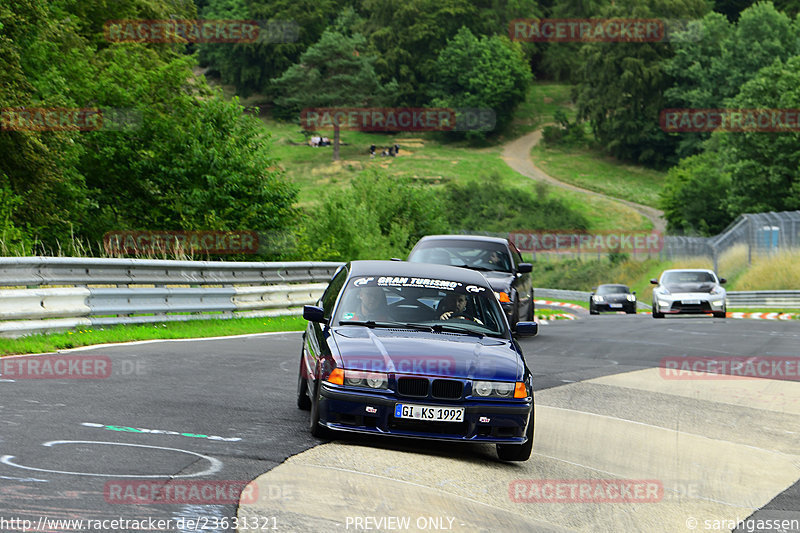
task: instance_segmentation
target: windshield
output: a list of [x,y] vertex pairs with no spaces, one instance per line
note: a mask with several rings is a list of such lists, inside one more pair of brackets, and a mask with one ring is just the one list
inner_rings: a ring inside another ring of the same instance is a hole
[[467,284],[453,280],[418,278],[403,276],[354,277],[346,286],[333,320],[333,324],[372,322],[391,325],[410,324],[429,326],[454,326],[485,335],[506,336],[507,328],[502,311],[492,290],[486,287]]
[[708,272],[677,271],[675,272],[668,272],[663,275],[661,283],[664,285],[690,284],[707,283],[715,283],[716,281],[713,275]]
[[489,271],[512,272],[512,264],[508,253],[504,245],[494,243],[475,241],[441,241],[433,240],[419,244],[409,256],[409,262],[430,263],[466,267]]
[[605,285],[599,287],[596,294],[600,295],[621,294],[626,294],[630,292],[629,288],[627,286],[617,285]]

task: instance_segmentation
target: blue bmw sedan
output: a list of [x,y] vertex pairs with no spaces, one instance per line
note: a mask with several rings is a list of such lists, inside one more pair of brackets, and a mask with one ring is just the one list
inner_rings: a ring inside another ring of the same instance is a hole
[[[311,411],[310,432],[319,437],[342,431],[450,441],[495,443],[500,460],[525,461],[530,457],[533,438],[533,378],[490,284],[481,273],[451,266],[391,261],[352,261],[338,269],[317,305],[304,307],[304,316],[309,322],[304,335],[299,368],[297,406]],[[538,326],[534,322],[515,323],[517,336],[535,336]]]

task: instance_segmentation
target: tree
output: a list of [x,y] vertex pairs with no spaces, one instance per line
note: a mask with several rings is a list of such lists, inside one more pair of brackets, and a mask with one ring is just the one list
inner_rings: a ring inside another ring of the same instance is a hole
[[[598,42],[585,44],[581,49],[583,64],[577,76],[578,80],[576,91],[579,116],[590,121],[594,134],[602,146],[615,157],[654,166],[665,166],[673,163],[677,141],[659,128],[659,113],[665,106],[664,92],[671,84],[671,78],[664,71],[664,62],[673,54],[668,42]],[[624,0],[605,7],[602,11],[603,17],[682,19],[702,16],[707,5],[701,0],[666,0],[645,3],[638,0]]]
[[398,86],[394,104],[398,105],[421,106],[426,103],[427,84],[435,75],[435,63],[439,53],[462,26],[477,30],[482,23],[477,16],[477,6],[470,0],[364,0],[362,9],[368,16],[365,29],[370,45],[377,53],[376,70],[383,81],[397,80]]
[[[751,212],[794,210],[800,208],[800,133],[795,119],[794,126],[779,132],[750,131],[738,133],[714,133],[720,136],[720,150],[724,156],[725,170],[731,174],[731,184],[728,202],[730,216]],[[783,62],[778,59],[770,65],[761,69],[755,77],[743,85],[739,94],[730,101],[732,107],[746,109],[784,109],[797,110],[800,106],[800,55]]]
[[715,150],[709,149],[703,153],[682,159],[679,164],[669,170],[661,193],[660,204],[670,232],[691,235],[713,235],[722,231],[732,219],[728,212],[726,200],[731,181],[730,174],[724,171],[720,154]]
[[[515,107],[524,100],[532,75],[519,46],[511,42],[505,37],[496,36],[476,38],[467,27],[462,27],[439,55],[435,64],[436,75],[430,86],[431,105],[435,107],[490,109],[495,112],[497,123],[494,129],[499,131],[510,122]],[[484,131],[468,132],[474,136],[484,136]]]
[[[673,45],[676,54],[664,63],[664,69],[673,79],[673,86],[665,91],[668,107],[705,108],[720,108],[725,106],[728,99],[736,95],[744,83],[750,79],[763,67],[769,64],[776,58],[783,60],[800,53],[800,42],[796,27],[786,15],[776,10],[771,2],[760,2],[742,11],[737,23],[731,24],[719,13],[709,13],[700,22],[699,40],[684,40],[679,37]],[[681,157],[698,153],[710,133],[681,134],[677,153]]]
[[279,76],[296,63],[309,46],[318,40],[326,28],[342,8],[342,3],[334,0],[211,0],[201,13],[201,17],[212,19],[247,19],[260,21],[263,31],[254,43],[221,44],[209,43],[200,45],[200,63],[221,76],[223,83],[235,85],[238,93],[244,96],[248,94],[268,91],[270,80]]
[[[396,89],[395,82],[382,86],[374,69],[374,58],[364,53],[366,45],[364,37],[357,33],[349,37],[333,31],[325,31],[319,41],[308,49],[302,56],[299,63],[287,70],[280,78],[273,80],[273,85],[280,96],[276,100],[276,104],[296,112],[303,108],[336,107],[361,107],[381,105],[388,101],[390,96]],[[333,160],[339,160],[340,124],[334,120]]]
[[444,214],[446,210],[440,194],[428,187],[417,186],[411,179],[393,177],[379,171],[362,172],[353,180],[348,188],[330,192],[315,210],[315,216],[308,217],[304,243],[301,248],[308,251],[326,250],[329,254],[315,259],[335,260],[374,259],[392,257],[405,257],[415,242],[424,235],[448,232],[448,227]]

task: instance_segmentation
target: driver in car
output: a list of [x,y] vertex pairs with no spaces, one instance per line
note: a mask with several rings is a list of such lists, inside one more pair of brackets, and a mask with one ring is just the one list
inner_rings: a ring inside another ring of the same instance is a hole
[[474,321],[479,324],[483,324],[480,320],[473,316],[470,316],[467,312],[467,307],[468,299],[466,294],[454,294],[452,293],[447,295],[443,301],[443,308],[445,311],[440,316],[440,320],[446,320],[461,319]]

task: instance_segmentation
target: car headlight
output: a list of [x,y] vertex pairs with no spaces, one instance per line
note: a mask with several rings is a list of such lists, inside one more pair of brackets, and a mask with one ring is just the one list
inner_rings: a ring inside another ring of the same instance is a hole
[[667,295],[671,294],[669,290],[665,287],[662,287],[658,289],[658,291],[660,294]]
[[365,387],[376,389],[388,389],[388,376],[384,373],[349,370],[344,370],[344,385],[350,386]]
[[716,286],[709,294],[716,295],[724,294],[724,290],[722,287]]
[[527,388],[523,382],[503,382],[481,381],[474,381],[472,389],[474,394],[481,397],[518,398],[524,398],[528,396]]
[[718,301],[714,301],[713,300],[712,305],[717,306],[722,306],[724,302],[725,301],[720,300]]
[[604,301],[604,297],[599,295],[595,295],[591,297],[594,302],[602,302]]
[[510,303],[510,298],[508,294],[509,293],[503,292],[494,291],[494,293],[497,299],[502,303]]
[[636,301],[636,296],[632,294],[627,294],[626,297],[627,301],[632,302]]

